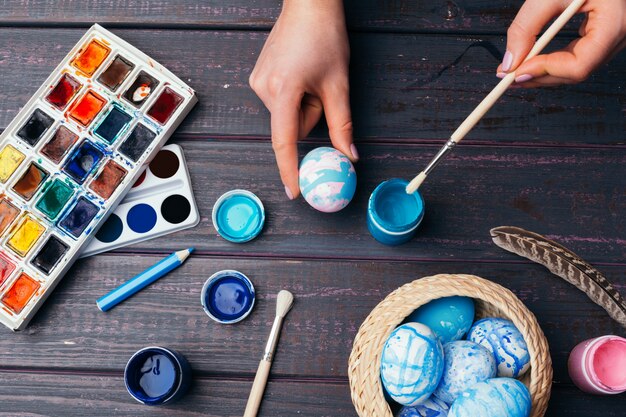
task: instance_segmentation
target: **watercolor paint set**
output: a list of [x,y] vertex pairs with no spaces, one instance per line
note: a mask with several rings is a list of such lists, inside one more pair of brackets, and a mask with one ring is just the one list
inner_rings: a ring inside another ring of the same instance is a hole
[[37,91],[0,136],[0,322],[14,330],[24,328],[106,219],[113,211],[142,173],[145,164],[151,161],[197,101],[194,91],[165,68],[129,44],[96,24],[90,29]]
[[81,257],[85,257],[133,244],[196,226],[200,220],[194,197],[190,179],[182,149],[179,145],[172,144],[163,147],[151,162],[116,209],[108,218],[82,253]]

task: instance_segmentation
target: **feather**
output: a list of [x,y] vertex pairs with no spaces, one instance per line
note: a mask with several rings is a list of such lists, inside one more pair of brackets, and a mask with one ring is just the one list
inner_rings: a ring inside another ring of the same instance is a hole
[[490,233],[495,244],[506,250],[529,259],[545,266],[553,273],[585,292],[590,299],[606,310],[609,315],[626,329],[626,302],[620,294],[601,273],[570,250],[561,245],[538,234],[519,228],[511,226],[502,226],[491,229]]

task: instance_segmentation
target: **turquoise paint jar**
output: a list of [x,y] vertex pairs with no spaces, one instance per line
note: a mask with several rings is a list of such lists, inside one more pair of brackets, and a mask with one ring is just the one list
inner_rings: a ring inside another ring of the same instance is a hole
[[419,191],[408,195],[405,190],[408,182],[402,179],[395,178],[383,182],[378,185],[371,195],[368,203],[367,222],[368,228],[372,236],[381,243],[392,246],[403,244],[410,240],[414,235],[424,216],[425,208],[424,200]]
[[227,192],[217,199],[212,212],[212,222],[218,234],[227,240],[236,243],[242,243],[247,242],[257,237],[263,228],[265,220],[265,212],[264,207],[260,199],[250,191],[237,189]]

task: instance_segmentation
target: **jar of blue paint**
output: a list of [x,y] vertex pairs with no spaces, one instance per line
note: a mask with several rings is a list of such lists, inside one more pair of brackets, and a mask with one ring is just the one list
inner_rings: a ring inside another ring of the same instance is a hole
[[239,322],[247,317],[253,309],[255,301],[255,292],[253,284],[248,277],[239,271],[231,270],[223,270],[212,275],[204,284],[201,295],[201,302],[204,310],[209,317],[215,321],[222,324],[233,324]]
[[265,218],[265,212],[264,207],[260,199],[250,191],[237,189],[229,191],[219,197],[214,205],[212,213],[212,222],[218,234],[227,240],[236,243],[243,243],[251,240],[258,236],[264,226]]
[[395,178],[383,182],[377,186],[371,195],[368,203],[367,222],[368,228],[372,236],[378,241],[386,245],[394,246],[407,242],[415,235],[416,231],[424,216],[425,208],[424,200],[419,191],[408,195],[405,190],[408,182],[402,179]]
[[156,346],[150,346],[137,351],[129,360],[125,369],[124,376],[126,387],[131,396],[141,403],[147,405],[161,405],[173,402],[181,398],[187,391],[191,383],[192,372],[189,363],[181,354],[173,350]]

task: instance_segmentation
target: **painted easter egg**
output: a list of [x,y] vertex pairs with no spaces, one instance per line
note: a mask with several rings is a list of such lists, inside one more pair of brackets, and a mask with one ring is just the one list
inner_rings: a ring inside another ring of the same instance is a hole
[[419,405],[429,398],[438,385],[443,369],[443,348],[436,335],[425,325],[418,323],[406,323],[395,329],[388,338],[383,348],[381,362],[381,378],[383,385],[390,397],[401,405],[410,406]]
[[437,398],[431,397],[419,405],[410,407],[405,406],[401,408],[396,417],[447,417],[449,409],[447,404]]
[[454,296],[436,299],[422,306],[416,310],[408,317],[407,321],[412,322],[418,322],[427,325],[434,333],[438,335],[442,344],[462,339],[471,327],[474,320],[474,300],[468,297]]
[[356,172],[350,160],[343,154],[334,148],[326,147],[320,147],[308,153],[301,162],[299,172],[299,184],[301,192],[306,201],[314,208],[322,212],[336,212],[347,206],[353,197],[356,189]]
[[531,409],[531,399],[529,391],[520,381],[510,378],[495,378],[484,382],[480,382],[461,393],[452,404],[447,417],[475,417],[479,416],[500,417],[529,417]]
[[497,371],[497,377],[511,377],[516,378],[521,376],[530,368],[530,356],[527,345],[521,333],[510,320],[498,318],[486,318],[476,322],[468,332],[467,339],[482,345],[492,352],[496,361]]
[[434,392],[434,396],[450,405],[457,397],[462,392],[479,382],[483,382],[496,376],[496,366],[494,358],[490,351],[486,348],[476,343],[470,341],[460,340],[444,344],[444,368],[441,380],[437,388]]

